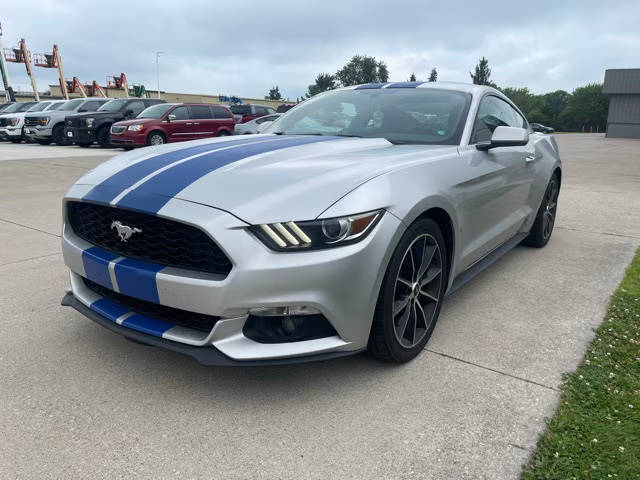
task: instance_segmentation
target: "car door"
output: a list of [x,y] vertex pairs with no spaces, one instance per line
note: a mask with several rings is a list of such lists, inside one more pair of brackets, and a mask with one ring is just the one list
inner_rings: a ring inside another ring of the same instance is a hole
[[167,134],[167,142],[177,142],[191,139],[192,135],[192,123],[191,114],[188,106],[183,105],[177,106],[167,114],[164,128]]
[[506,101],[495,95],[489,94],[481,100],[475,117],[474,126],[469,147],[461,147],[461,153],[465,158],[468,175],[468,179],[459,186],[462,191],[461,218],[463,251],[461,257],[462,264],[466,266],[472,265],[515,235],[532,212],[528,201],[535,176],[535,170],[532,165],[535,158],[532,139],[524,146],[500,147],[482,151],[475,148],[475,144],[490,140],[493,131],[499,126],[506,126],[528,128],[525,120],[520,113]]
[[192,138],[201,138],[214,136],[216,133],[216,126],[211,109],[209,105],[190,105],[193,120],[192,131]]

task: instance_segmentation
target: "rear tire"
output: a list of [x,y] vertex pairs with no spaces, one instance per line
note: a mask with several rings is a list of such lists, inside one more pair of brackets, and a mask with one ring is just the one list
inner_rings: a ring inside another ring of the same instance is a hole
[[217,135],[218,137],[229,136],[230,134],[231,133],[226,130],[220,130]]
[[166,143],[166,139],[163,133],[158,131],[153,131],[148,135],[147,140],[147,145],[161,145]]
[[405,363],[417,356],[424,348],[432,334],[438,318],[447,283],[448,273],[446,244],[440,228],[436,222],[429,218],[424,218],[411,225],[403,235],[390,261],[382,283],[374,316],[368,344],[368,349],[373,356],[381,360],[396,363]]
[[92,146],[92,143],[88,142],[81,142],[77,143],[78,146],[84,148],[88,148]]
[[22,143],[22,139],[10,139],[10,142],[16,144]]
[[52,143],[51,140],[37,140],[36,142],[41,145],[48,145]]
[[522,243],[528,246],[539,248],[544,247],[549,241],[553,231],[557,210],[557,202],[560,186],[558,177],[555,173],[550,180],[542,200],[533,225],[529,234]]

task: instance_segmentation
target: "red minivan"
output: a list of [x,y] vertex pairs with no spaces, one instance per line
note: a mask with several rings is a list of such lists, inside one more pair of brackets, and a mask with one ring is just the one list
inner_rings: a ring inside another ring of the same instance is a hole
[[139,146],[153,145],[192,140],[202,138],[228,135],[232,134],[236,122],[234,116],[229,108],[222,105],[200,104],[172,104],[164,103],[151,106],[144,110],[134,119],[114,123],[111,127],[110,134],[111,144],[129,149]]

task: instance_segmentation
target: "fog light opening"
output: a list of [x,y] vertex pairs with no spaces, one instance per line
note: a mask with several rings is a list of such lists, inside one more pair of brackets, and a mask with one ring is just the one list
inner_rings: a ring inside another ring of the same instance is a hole
[[[286,311],[286,307],[282,307],[280,315],[260,315],[255,312],[250,314],[243,328],[243,334],[248,338],[260,343],[286,343],[318,339],[337,335],[336,331],[329,321],[320,313],[310,313],[294,315]],[[261,309],[259,313],[265,313],[265,309]]]

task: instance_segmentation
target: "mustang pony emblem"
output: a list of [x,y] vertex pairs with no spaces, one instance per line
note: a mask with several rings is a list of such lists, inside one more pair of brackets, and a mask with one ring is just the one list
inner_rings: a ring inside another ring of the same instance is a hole
[[142,233],[142,230],[138,228],[134,228],[124,225],[120,221],[116,220],[111,223],[111,229],[116,228],[118,234],[122,242],[126,242],[134,233]]

